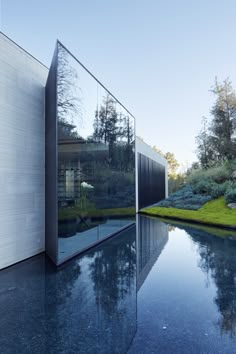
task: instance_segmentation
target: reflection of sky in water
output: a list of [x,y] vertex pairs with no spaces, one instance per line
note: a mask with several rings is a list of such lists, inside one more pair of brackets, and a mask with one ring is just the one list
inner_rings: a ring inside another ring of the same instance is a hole
[[[138,329],[128,354],[145,353],[213,353],[235,353],[236,343],[236,250],[235,232],[228,231],[194,226],[177,224],[169,233],[168,240],[158,259],[153,261],[153,266],[138,292]],[[139,245],[138,249],[139,255],[138,261],[140,261],[140,250],[147,252],[158,238],[162,239],[163,235],[160,229],[159,219],[140,216],[139,221],[142,225],[142,232],[139,238]],[[150,240],[151,230],[154,231]],[[216,236],[219,231],[220,237]]]

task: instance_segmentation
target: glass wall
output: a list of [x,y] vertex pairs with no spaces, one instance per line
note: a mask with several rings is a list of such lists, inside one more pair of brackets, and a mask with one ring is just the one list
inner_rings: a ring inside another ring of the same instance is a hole
[[64,46],[58,43],[57,52],[57,190],[58,216],[58,238],[57,242],[58,252],[57,262],[60,263],[64,260],[98,242],[134,222],[135,218],[135,138],[134,119],[124,107],[70,54]]

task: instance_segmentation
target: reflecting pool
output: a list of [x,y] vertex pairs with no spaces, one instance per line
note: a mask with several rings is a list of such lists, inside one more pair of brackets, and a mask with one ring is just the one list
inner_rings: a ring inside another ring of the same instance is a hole
[[98,246],[57,268],[43,254],[8,268],[0,272],[0,345],[1,353],[54,353],[206,353],[236,353],[236,233],[222,230],[189,225],[166,223],[156,218],[138,216],[136,224]]

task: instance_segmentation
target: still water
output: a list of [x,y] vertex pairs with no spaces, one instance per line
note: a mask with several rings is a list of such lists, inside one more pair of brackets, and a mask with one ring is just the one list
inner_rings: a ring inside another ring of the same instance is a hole
[[165,223],[158,219],[138,216],[136,225],[130,228],[81,256],[73,259],[57,270],[44,255],[39,255],[0,272],[0,353],[6,354],[63,353],[148,353],[236,353],[236,233],[214,229],[197,228],[190,225],[177,225]]

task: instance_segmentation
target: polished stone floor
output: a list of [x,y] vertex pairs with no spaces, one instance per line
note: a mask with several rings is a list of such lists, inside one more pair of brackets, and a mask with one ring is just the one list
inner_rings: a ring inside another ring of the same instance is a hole
[[236,353],[236,244],[235,239],[223,231],[217,238],[211,229],[201,230],[195,227],[180,225],[168,225],[156,219],[138,216],[137,227],[133,226],[82,255],[73,259],[57,269],[44,254],[37,256],[1,271],[0,278],[0,354],[65,353],[138,353],[142,354],[165,353]]

